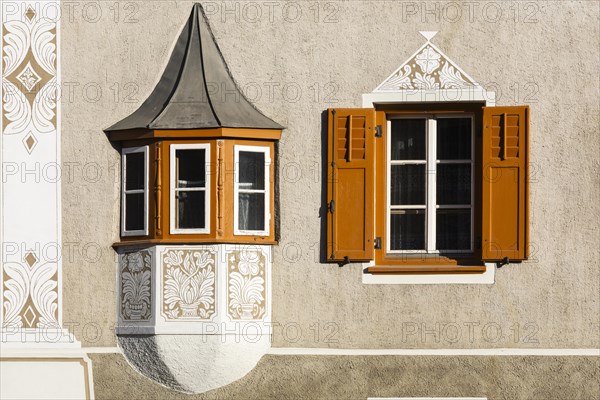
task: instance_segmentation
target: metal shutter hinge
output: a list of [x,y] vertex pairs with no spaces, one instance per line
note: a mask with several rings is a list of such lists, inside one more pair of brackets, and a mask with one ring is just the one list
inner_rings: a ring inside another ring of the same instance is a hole
[[382,136],[382,125],[377,125],[375,129],[375,137],[377,138],[381,138]]
[[374,248],[378,250],[381,249],[381,237],[376,237],[374,243]]
[[334,200],[331,200],[328,205],[328,209],[330,213],[334,213],[335,209],[335,204]]

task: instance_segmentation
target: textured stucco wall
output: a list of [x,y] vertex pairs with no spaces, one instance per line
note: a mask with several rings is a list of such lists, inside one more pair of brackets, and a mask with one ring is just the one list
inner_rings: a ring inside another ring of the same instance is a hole
[[359,399],[364,400],[368,397],[486,397],[490,400],[510,399],[549,400],[588,400],[600,398],[599,370],[600,366],[597,358],[587,357],[429,357],[374,356],[364,357],[338,356],[265,356],[253,371],[237,382],[219,389],[199,395],[188,395],[171,391],[148,380],[129,368],[125,359],[116,353],[91,356],[94,367],[94,380],[96,400],[129,398],[133,400],[144,399],[174,400],[179,399],[241,399]]
[[[275,330],[274,346],[315,347],[599,347],[600,211],[598,80],[599,60],[599,2],[477,2],[473,3],[352,1],[324,3],[295,3],[302,14],[296,23],[294,9],[281,2],[271,8],[261,2],[205,3],[213,31],[236,80],[264,113],[285,126],[279,154],[281,216],[280,245],[274,248],[273,275],[273,319],[284,327]],[[360,265],[341,267],[319,263],[322,229],[322,111],[328,107],[361,107],[361,94],[370,92],[425,41],[418,30],[440,30],[433,41],[464,70],[490,90],[497,90],[497,105],[529,104],[532,108],[531,135],[531,224],[532,260],[498,270],[494,286],[460,285],[362,285]],[[76,3],[62,19],[63,126],[63,159],[69,176],[63,175],[63,238],[66,248],[64,263],[64,320],[86,346],[115,346],[113,331],[116,312],[115,255],[110,245],[119,238],[119,157],[100,130],[132,112],[146,98],[162,71],[174,41],[190,11],[192,2],[119,2],[117,15],[111,2]],[[449,4],[459,5],[463,16],[454,22],[456,15]],[[442,15],[426,13],[437,8]]]

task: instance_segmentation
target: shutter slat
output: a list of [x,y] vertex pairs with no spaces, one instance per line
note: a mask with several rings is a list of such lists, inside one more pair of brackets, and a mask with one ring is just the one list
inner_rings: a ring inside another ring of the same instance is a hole
[[528,158],[529,110],[526,105],[514,107],[484,107],[483,118],[483,164],[482,180],[482,260],[487,261],[502,261],[506,256],[511,261],[520,261],[528,258],[528,184],[527,180]]
[[374,163],[375,117],[375,109],[330,109],[328,116],[328,144],[328,202],[330,206],[327,215],[327,261],[367,261],[374,258],[374,189],[375,167]]

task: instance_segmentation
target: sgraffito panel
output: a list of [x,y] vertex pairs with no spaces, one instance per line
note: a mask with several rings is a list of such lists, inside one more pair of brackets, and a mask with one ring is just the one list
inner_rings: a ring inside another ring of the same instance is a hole
[[192,320],[206,321],[211,320],[216,311],[216,275],[217,265],[215,252],[208,249],[169,249],[162,253],[162,277],[161,285],[162,299],[161,312],[167,321]]
[[260,320],[265,316],[267,300],[266,287],[266,258],[263,252],[256,250],[235,250],[227,252],[227,312],[231,319],[236,320]]
[[141,251],[126,253],[120,256],[121,292],[120,304],[121,318],[125,321],[142,321],[149,320],[152,315],[152,255],[150,251],[146,250]]

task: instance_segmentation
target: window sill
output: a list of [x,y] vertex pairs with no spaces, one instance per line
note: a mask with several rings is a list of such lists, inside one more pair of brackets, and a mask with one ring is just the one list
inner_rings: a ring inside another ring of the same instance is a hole
[[372,274],[480,274],[486,272],[486,265],[474,266],[468,266],[452,265],[446,266],[442,265],[430,266],[414,265],[412,266],[374,266],[366,268],[366,272]]
[[365,284],[493,284],[495,280],[495,274],[496,266],[492,263],[487,263],[482,266],[435,266],[425,267],[421,265],[389,266],[371,266],[367,267],[362,275],[362,283]]

